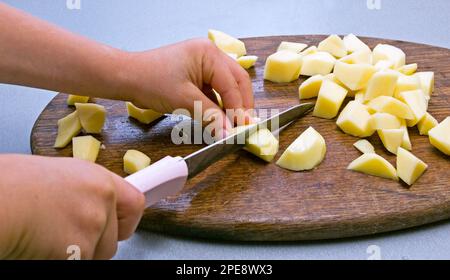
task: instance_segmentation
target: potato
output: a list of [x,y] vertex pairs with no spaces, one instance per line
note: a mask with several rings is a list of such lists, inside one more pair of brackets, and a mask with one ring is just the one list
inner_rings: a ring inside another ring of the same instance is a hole
[[346,56],[341,58],[340,61],[350,64],[372,64],[372,54],[370,50],[366,50],[368,51],[358,51]]
[[369,81],[364,98],[365,102],[371,100],[379,96],[393,96],[397,84],[398,76],[392,71],[381,71],[374,74]]
[[450,117],[448,117],[445,119],[435,127],[428,131],[429,139],[431,144],[442,152],[447,155],[450,155]]
[[419,79],[419,80],[421,87],[425,94],[426,94],[429,96],[431,96],[434,90],[434,84],[435,80],[434,76],[434,72],[419,72],[413,75]]
[[68,145],[71,141],[73,137],[79,134],[81,130],[81,125],[79,120],[77,111],[75,111],[63,118],[58,120],[57,124],[58,126],[58,131],[56,139],[54,145],[55,148],[63,148]]
[[286,51],[291,51],[297,53],[299,53],[304,50],[307,46],[306,44],[300,43],[290,42],[282,41],[279,46],[278,45],[277,51],[288,50]]
[[408,126],[411,127],[417,124],[425,115],[427,111],[428,103],[422,90],[413,90],[415,91],[410,91],[402,92],[400,95],[400,100],[407,104],[411,110],[413,114],[414,118],[407,121]]
[[327,79],[335,83],[344,88],[348,91],[347,96],[348,97],[354,97],[354,91],[352,91],[348,88],[338,79],[334,73],[331,73],[324,76],[323,75],[324,79]]
[[124,172],[128,174],[132,174],[149,166],[151,162],[151,159],[145,154],[137,150],[127,150],[123,158],[124,170]]
[[365,103],[365,99],[364,94],[365,96],[365,90],[361,90],[357,92],[356,92],[354,97],[354,101],[358,102],[359,103],[363,104]]
[[415,183],[420,176],[425,172],[428,167],[428,165],[408,151],[400,147],[397,154],[397,171],[398,177],[410,186]]
[[318,50],[316,46],[311,46],[307,48],[299,53],[300,55],[304,56],[316,53],[318,52]]
[[335,57],[339,58],[343,57],[347,55],[347,50],[344,43],[340,37],[336,35],[331,35],[319,43],[318,48],[319,51],[323,51],[329,53]]
[[87,133],[100,133],[102,129],[106,119],[106,111],[104,106],[95,104],[85,103],[86,104],[80,103],[75,103],[76,111],[78,112],[78,116],[83,130]]
[[416,90],[421,89],[420,79],[415,75],[411,76],[400,74],[398,78],[397,84],[394,93],[394,97],[398,99],[402,98],[401,97],[400,95],[402,92]]
[[397,71],[401,73],[406,75],[410,75],[414,74],[417,70],[418,68],[418,64],[416,63],[411,64],[405,65],[397,69]]
[[361,139],[354,143],[353,146],[361,152],[364,153],[375,153],[375,150],[373,146],[369,141],[365,139]]
[[279,142],[277,138],[267,129],[260,129],[251,134],[246,141],[245,149],[255,155],[267,162],[271,162],[277,153],[279,146]]
[[404,120],[402,120],[402,124],[400,128],[401,129],[404,131],[401,147],[408,150],[412,150],[412,144],[409,136],[409,132],[407,127],[406,125],[406,121]]
[[253,55],[245,55],[247,56],[242,56],[238,58],[237,57],[237,61],[244,69],[248,69],[252,67],[253,67],[258,59],[258,57]]
[[226,53],[233,53],[235,54],[239,57],[245,55],[246,55],[246,51],[245,44],[241,41],[223,32],[216,30],[212,29],[208,29],[208,38],[220,49]]
[[370,101],[367,105],[371,108],[377,112],[382,112],[391,114],[404,119],[414,119],[414,116],[410,108],[404,103],[392,97],[386,96],[380,96]]
[[127,111],[129,116],[135,119],[144,124],[148,124],[161,117],[163,114],[160,113],[150,109],[143,109],[139,108],[130,102],[126,102]]
[[228,56],[235,60],[237,60],[238,59],[238,55],[234,53],[226,53]]
[[399,68],[405,65],[406,57],[405,53],[400,49],[394,46],[385,44],[378,44],[373,50],[373,62],[376,63],[379,61],[383,60],[387,60],[392,61],[394,65],[393,65],[395,69]]
[[286,169],[294,171],[310,170],[320,164],[324,158],[326,153],[326,144],[324,139],[313,127],[309,127],[292,143],[288,147],[281,156],[276,163],[279,166]]
[[308,99],[312,98],[317,97],[321,87],[324,77],[321,75],[315,75],[310,77],[302,83],[299,87],[299,96],[300,100],[304,99]]
[[306,76],[313,76],[318,74],[325,75],[331,73],[335,64],[336,60],[330,53],[324,52],[319,51],[312,54],[307,55],[303,56],[301,69],[300,74]]
[[302,63],[302,59],[301,55],[294,53],[290,51],[281,51],[273,54],[268,57],[266,61],[264,72],[264,79],[268,80],[273,82],[280,83],[290,82],[298,79]]
[[429,130],[433,128],[438,125],[438,121],[430,114],[427,112],[423,118],[417,123],[417,125],[419,132],[420,135],[428,135]]
[[68,95],[67,101],[67,105],[71,105],[72,106],[76,104],[74,103],[86,103],[88,102],[90,97],[88,96],[72,95]]
[[359,51],[370,51],[370,48],[362,41],[356,36],[353,34],[349,34],[343,38],[343,42],[345,47],[349,53],[353,53]]
[[347,90],[333,82],[325,79],[322,83],[315,106],[313,112],[313,116],[319,117],[327,119],[331,119],[335,117],[338,113],[339,109],[341,106],[347,94]]
[[76,158],[94,162],[96,161],[100,148],[101,142],[96,139],[93,136],[90,135],[86,136],[80,136],[72,138],[73,152],[73,157]]
[[367,110],[367,106],[364,105],[355,101],[350,101],[342,111],[339,116],[336,123],[339,128],[346,133],[353,136],[362,138],[367,137],[373,134],[375,130],[373,130],[370,124],[371,115]]
[[392,70],[394,66],[394,63],[392,61],[386,60],[381,60],[376,63],[374,63],[374,68],[375,66],[376,71],[379,71],[391,69]]
[[401,128],[401,127],[404,122],[404,121],[396,116],[392,115],[388,113],[376,113],[372,115],[371,116],[370,125],[372,129],[376,130],[383,129],[396,129]]
[[369,64],[351,64],[340,61],[337,61],[335,65],[334,72],[336,76],[345,86],[351,90],[356,91],[360,90],[366,87],[370,79],[375,72],[375,67]]
[[380,156],[374,153],[365,153],[358,158],[351,162],[347,168],[347,169],[363,173],[374,176],[390,179],[398,181],[398,178],[396,170],[389,162]]
[[390,152],[394,154],[397,154],[397,150],[401,145],[403,141],[404,130],[400,128],[398,129],[381,129],[377,130],[379,137],[381,140],[385,148]]

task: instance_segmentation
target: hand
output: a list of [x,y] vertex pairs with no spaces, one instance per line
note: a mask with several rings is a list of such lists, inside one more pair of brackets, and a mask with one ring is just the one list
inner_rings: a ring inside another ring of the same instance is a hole
[[122,178],[95,164],[71,158],[50,158],[34,156],[12,155],[1,155],[0,160],[0,169],[2,173],[0,180],[0,219],[1,223],[0,232],[0,259],[6,258],[15,259],[65,259],[69,256],[66,252],[69,245],[79,245],[82,259],[109,259],[115,255],[118,241],[128,238],[134,231],[142,215],[144,207],[144,196]]
[[[224,128],[228,128],[230,124],[220,108],[210,99],[212,87],[221,95],[225,109],[240,109],[245,110],[253,108],[254,104],[252,86],[248,73],[230,57],[217,48],[212,42],[206,39],[194,39],[191,40],[149,51],[136,53],[129,53],[125,61],[123,74],[126,78],[127,84],[125,96],[131,94],[132,102],[143,108],[150,108],[162,113],[172,113],[173,110],[181,108],[188,109],[192,116],[194,112],[194,101],[201,101],[203,113],[207,115],[218,113],[224,120]],[[247,115],[246,123],[252,119]]]

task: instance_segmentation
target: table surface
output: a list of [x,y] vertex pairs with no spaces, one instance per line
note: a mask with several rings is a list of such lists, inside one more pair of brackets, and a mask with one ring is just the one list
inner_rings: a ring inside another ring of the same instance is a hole
[[[206,37],[207,28],[219,29],[238,37],[247,37],[289,34],[341,34],[354,33],[358,35],[411,41],[450,48],[449,24],[450,2],[443,0],[422,1],[418,0],[330,0],[310,1],[306,0],[276,1],[264,0],[247,1],[233,0],[223,1],[207,0],[195,1],[134,0],[130,1],[108,0],[80,0],[80,9],[69,9],[66,2],[77,2],[77,0],[32,0],[28,1],[6,0],[4,2],[70,30],[121,49],[133,51],[149,49],[194,37]],[[393,259],[450,259],[450,221],[408,230],[368,237],[326,241],[278,243],[236,243],[174,237],[142,231],[138,231],[130,240],[120,243],[116,259],[368,259],[372,258]],[[44,107],[54,97],[55,92],[8,85],[0,85],[0,153],[30,153],[29,140],[32,125]]]

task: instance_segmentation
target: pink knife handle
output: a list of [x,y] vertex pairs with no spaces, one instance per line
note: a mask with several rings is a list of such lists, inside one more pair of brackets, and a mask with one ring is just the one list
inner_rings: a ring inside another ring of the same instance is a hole
[[166,157],[135,173],[125,178],[125,180],[129,182],[144,194],[146,199],[146,208],[156,203],[161,199],[179,193],[185,184],[188,176],[188,169],[184,160],[180,157],[174,157],[166,156]]

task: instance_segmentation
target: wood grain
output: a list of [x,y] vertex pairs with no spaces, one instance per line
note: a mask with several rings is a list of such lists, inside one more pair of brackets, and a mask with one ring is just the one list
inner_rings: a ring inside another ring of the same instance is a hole
[[[427,137],[419,136],[416,128],[410,129],[414,153],[429,165],[429,169],[413,187],[409,188],[404,184],[346,170],[346,166],[361,154],[351,145],[358,139],[344,134],[336,127],[335,122],[308,116],[297,121],[281,133],[279,157],[286,147],[308,126],[312,126],[324,136],[328,150],[325,161],[317,168],[308,172],[292,172],[281,169],[274,164],[267,164],[244,151],[229,155],[189,181],[182,193],[175,197],[168,198],[146,210],[140,226],[145,229],[178,235],[231,240],[313,240],[365,235],[412,227],[450,218],[449,156],[445,156],[430,145]],[[198,149],[202,145],[174,145],[170,139],[170,132],[176,121],[167,116],[149,125],[142,125],[127,117],[124,102],[104,100],[94,101],[107,107],[108,119],[103,133],[99,138],[107,148],[99,153],[98,163],[123,176],[122,157],[127,149],[139,149],[156,161],[167,155],[184,156]],[[281,40],[301,42],[316,46],[325,36],[308,35],[304,36],[286,36],[251,38],[244,39],[249,54],[260,56],[255,68],[248,71],[252,78],[257,108],[286,108],[299,103],[297,89],[304,78],[288,84],[276,84],[263,80],[263,70],[266,57],[274,52]],[[372,48],[378,43],[388,43],[400,47],[406,52],[408,62],[418,62],[420,71],[436,71],[436,89],[430,104],[430,112],[440,121],[450,114],[450,50],[421,44],[372,38],[363,38]],[[31,137],[33,154],[51,156],[71,156],[71,146],[59,150],[52,148],[57,129],[56,121],[74,110],[65,105],[66,96],[60,93],[44,110],[34,126]],[[369,138],[380,154],[394,164],[396,157],[386,152],[376,135]]]

